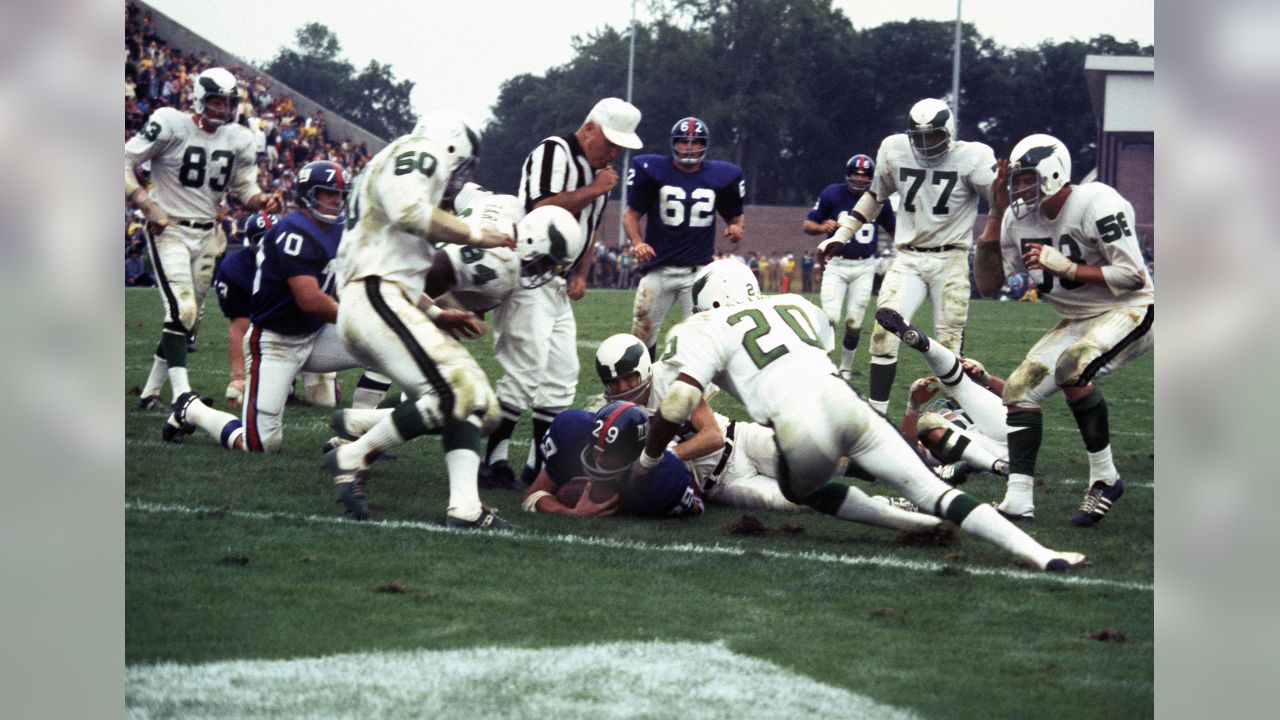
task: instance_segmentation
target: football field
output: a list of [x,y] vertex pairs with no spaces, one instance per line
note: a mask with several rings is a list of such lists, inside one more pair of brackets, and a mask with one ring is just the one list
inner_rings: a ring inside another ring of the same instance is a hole
[[[396,459],[376,462],[368,488],[373,524],[345,521],[320,462],[329,411],[291,403],[286,412],[284,450],[273,457],[228,452],[200,432],[175,447],[159,440],[164,415],[135,409],[159,334],[160,301],[155,290],[126,290],[126,699],[131,717],[900,718],[1141,718],[1153,715],[1154,450],[1153,358],[1141,357],[1100,383],[1108,399],[1114,456],[1127,492],[1099,527],[1077,530],[1067,520],[1084,493],[1089,469],[1078,430],[1060,394],[1047,402],[1036,489],[1036,522],[1022,526],[1048,547],[1087,553],[1094,565],[1066,575],[1027,571],[995,547],[966,535],[945,546],[902,543],[893,533],[820,515],[752,512],[770,531],[746,536],[727,530],[744,511],[714,505],[698,520],[578,519],[520,512],[518,492],[481,491],[482,499],[522,528],[509,534],[466,533],[442,527],[448,488],[438,439],[422,438],[396,450]],[[973,302],[965,352],[1005,377],[1057,318],[1047,304]],[[630,327],[631,292],[592,290],[576,306],[581,367],[578,405],[600,391],[592,360],[598,342]],[[227,383],[226,324],[211,298],[189,366],[192,388],[219,399]],[[904,346],[889,416],[900,419],[910,381],[928,373],[918,353]],[[975,474],[963,488],[984,501],[1002,498],[1003,482]],[[494,382],[500,375],[488,337],[467,344]],[[865,395],[870,311],[853,386]],[[512,458],[522,458],[529,448],[527,415],[514,435]],[[743,409],[723,393],[712,403],[719,412],[745,420]],[[344,402],[360,373],[342,374]],[[917,325],[930,328],[928,305],[916,315]],[[890,488],[862,484],[871,494],[893,494]]]

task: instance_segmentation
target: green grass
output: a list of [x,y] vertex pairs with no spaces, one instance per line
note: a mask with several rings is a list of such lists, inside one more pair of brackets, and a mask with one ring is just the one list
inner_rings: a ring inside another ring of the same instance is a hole
[[[902,546],[892,534],[820,516],[757,513],[767,525],[800,524],[805,532],[757,538],[728,535],[723,527],[742,512],[717,506],[698,521],[583,520],[519,513],[518,493],[486,491],[482,497],[524,528],[511,537],[461,534],[432,529],[443,516],[448,491],[438,442],[428,438],[400,448],[397,461],[376,463],[369,491],[374,517],[403,524],[363,525],[341,522],[317,449],[328,436],[327,411],[294,404],[287,409],[284,452],[268,457],[229,453],[201,434],[174,448],[159,442],[160,415],[139,413],[126,392],[127,522],[126,662],[134,668],[156,663],[312,657],[355,652],[488,647],[537,649],[640,639],[721,644],[732,651],[926,717],[1147,717],[1153,713],[1153,373],[1151,356],[1138,359],[1101,384],[1109,400],[1114,453],[1130,489],[1105,522],[1094,530],[1075,530],[1065,522],[1083,494],[1087,465],[1074,421],[1058,397],[1048,402],[1036,494],[1037,522],[1027,529],[1047,546],[1086,552],[1095,564],[1070,578],[1024,573],[1002,552],[969,537],[948,548]],[[965,348],[996,374],[1007,375],[1056,317],[1046,305],[974,302]],[[579,402],[598,392],[591,361],[596,342],[629,326],[630,292],[593,291],[576,306],[582,367]],[[143,383],[158,334],[159,301],[154,291],[128,291],[126,390]],[[226,385],[225,323],[211,306],[201,331],[201,350],[190,357],[192,385],[214,395]],[[909,380],[927,373],[917,353],[904,348],[890,415],[900,416]],[[981,475],[964,487],[984,500],[1001,498],[999,482]],[[487,338],[469,346],[493,380],[499,376]],[[1123,633],[1126,642],[1101,642],[1088,636],[1107,627]],[[742,408],[723,395],[716,409],[742,419]],[[865,391],[866,341],[858,354],[858,390]],[[921,563],[910,567],[864,564],[869,559]],[[348,398],[357,372],[342,375]],[[405,592],[378,592],[395,580]],[[521,714],[518,698],[503,714]],[[515,438],[527,441],[527,418]],[[928,306],[916,318],[928,327]]]

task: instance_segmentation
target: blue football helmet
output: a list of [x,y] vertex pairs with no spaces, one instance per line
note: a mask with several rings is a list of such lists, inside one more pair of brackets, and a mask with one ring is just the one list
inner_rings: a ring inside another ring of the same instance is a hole
[[[299,170],[296,191],[299,204],[322,222],[333,224],[342,221],[346,197],[350,189],[351,177],[348,171],[336,162],[322,160],[308,163]],[[337,192],[339,196],[336,203],[324,203],[317,198],[316,192],[319,188]]]
[[874,159],[865,154],[857,154],[848,159],[846,166],[846,178],[849,189],[857,194],[869,190],[874,173],[875,165]]
[[[695,117],[690,116],[677,121],[671,131],[671,142],[673,158],[678,163],[684,165],[696,165],[704,161],[709,145],[709,132],[705,122]],[[676,141],[686,141],[692,143],[701,143],[701,147],[695,147],[682,151],[676,148]]]
[[587,474],[594,482],[614,482],[625,479],[632,465],[639,457],[645,446],[649,421],[649,415],[637,405],[623,401],[613,401],[596,412],[592,428],[592,443],[582,450],[582,464]]
[[271,214],[261,211],[246,216],[241,223],[241,232],[246,246],[256,248],[263,235],[280,221],[276,214]]

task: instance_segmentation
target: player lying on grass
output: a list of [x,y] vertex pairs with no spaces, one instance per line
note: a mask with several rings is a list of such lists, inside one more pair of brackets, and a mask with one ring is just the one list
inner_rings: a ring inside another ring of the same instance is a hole
[[993,543],[1040,570],[1060,571],[1088,563],[1084,554],[1047,549],[979,500],[944,483],[926,467],[896,429],[841,380],[828,355],[834,344],[827,318],[821,310],[799,295],[762,296],[753,274],[741,263],[725,259],[706,266],[693,286],[695,314],[670,332],[662,358],[678,373],[654,417],[637,468],[652,468],[665,457],[666,447],[691,416],[713,381],[740,401],[756,421],[773,426],[780,458],[778,479],[783,495],[793,502],[813,506],[826,482],[836,475],[844,458],[891,486],[917,506],[957,524],[961,530]]
[[581,516],[604,516],[618,514],[649,517],[699,517],[705,512],[703,496],[691,473],[674,453],[667,450],[657,464],[643,472],[635,471],[634,464],[644,447],[650,416],[631,402],[614,401],[594,413],[581,410],[566,410],[556,416],[541,443],[542,469],[525,494],[522,506],[525,511]]
[[[778,485],[779,459],[774,431],[757,423],[732,420],[711,410],[707,402],[716,392],[710,389],[699,402],[688,422],[681,430],[671,451],[686,464],[709,502],[747,509],[797,511],[804,508],[784,497]],[[651,363],[643,341],[630,334],[617,334],[605,340],[596,353],[596,370],[605,388],[604,399],[634,401],[652,415],[659,408],[676,374],[666,362]],[[868,496],[856,487],[833,481],[823,486],[813,508],[844,520],[904,531],[928,530],[942,524],[939,518],[890,506],[886,498]]]

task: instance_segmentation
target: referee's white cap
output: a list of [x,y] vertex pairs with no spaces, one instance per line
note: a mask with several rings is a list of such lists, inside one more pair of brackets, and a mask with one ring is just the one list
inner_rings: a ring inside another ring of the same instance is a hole
[[588,115],[587,120],[597,123],[608,140],[621,147],[635,150],[641,148],[643,144],[635,131],[641,120],[641,113],[633,104],[619,98],[609,97],[599,101]]

